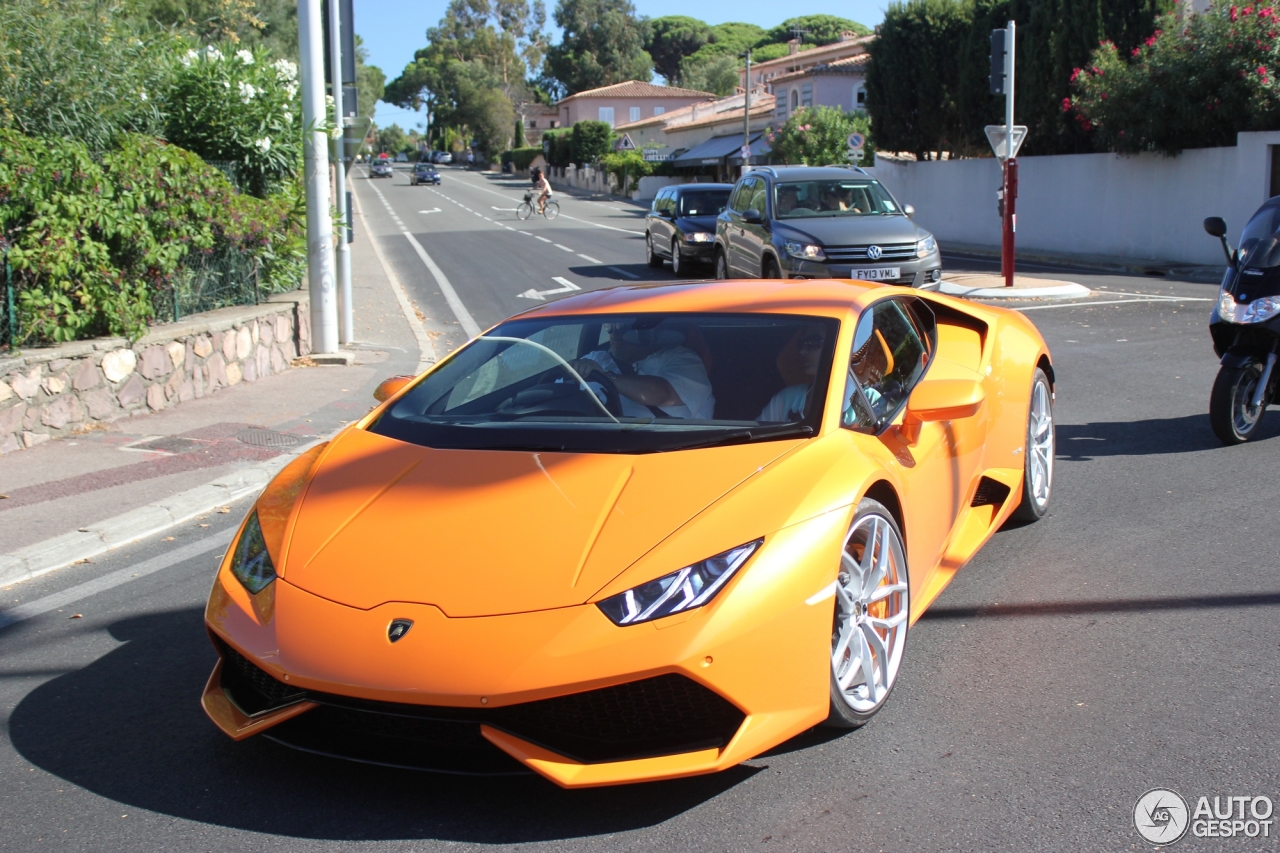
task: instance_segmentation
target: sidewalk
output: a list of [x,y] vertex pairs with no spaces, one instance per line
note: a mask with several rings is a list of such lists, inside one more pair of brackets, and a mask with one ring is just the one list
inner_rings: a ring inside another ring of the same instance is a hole
[[107,550],[181,524],[192,524],[236,500],[256,493],[297,451],[329,436],[370,409],[377,384],[390,375],[417,373],[421,359],[433,362],[433,354],[420,352],[419,340],[427,341],[417,320],[403,308],[359,218],[356,237],[350,248],[357,343],[343,348],[355,353],[351,366],[309,366],[306,357],[294,363],[301,365],[154,413],[140,414],[0,457],[0,586],[90,558]]

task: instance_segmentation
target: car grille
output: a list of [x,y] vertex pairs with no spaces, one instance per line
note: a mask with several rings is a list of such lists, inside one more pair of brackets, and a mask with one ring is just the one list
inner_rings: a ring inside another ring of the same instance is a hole
[[[746,716],[736,707],[713,691],[680,674],[667,674],[604,688],[500,708],[457,708],[378,702],[312,691],[301,691],[278,681],[219,640],[224,659],[223,686],[245,713],[257,713],[304,699],[322,706],[271,729],[273,739],[306,750],[379,763],[457,771],[471,756],[484,766],[493,765],[491,748],[478,731],[483,723],[582,763],[608,762],[722,747],[730,741]],[[413,757],[398,763],[387,758],[395,753],[397,743]]]
[[[833,263],[877,263],[889,261],[899,261],[914,260],[916,256],[916,243],[868,244],[841,246],[823,246],[828,262]],[[879,245],[882,252],[881,257],[873,261],[868,254],[868,250],[871,245]]]

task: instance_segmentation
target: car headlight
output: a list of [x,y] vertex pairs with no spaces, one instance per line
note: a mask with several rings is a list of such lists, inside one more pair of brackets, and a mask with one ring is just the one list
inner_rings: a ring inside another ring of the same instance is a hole
[[1256,299],[1252,303],[1243,304],[1237,303],[1231,293],[1223,290],[1220,295],[1218,307],[1219,314],[1225,321],[1238,324],[1249,324],[1265,322],[1280,314],[1280,297],[1268,297]]
[[762,544],[762,538],[716,555],[601,601],[596,604],[615,625],[631,625],[649,621],[703,606],[710,601],[732,576]]
[[684,241],[688,243],[701,243],[712,242],[714,239],[714,235],[707,232],[692,232],[684,234]]
[[786,242],[786,252],[793,257],[804,260],[808,260],[821,261],[827,259],[821,246],[796,242]]
[[937,244],[934,236],[930,236],[917,242],[916,247],[916,254],[918,258],[924,258],[932,254],[937,251]]
[[250,517],[236,545],[230,569],[233,574],[251,594],[257,594],[277,578],[263,535],[256,509]]

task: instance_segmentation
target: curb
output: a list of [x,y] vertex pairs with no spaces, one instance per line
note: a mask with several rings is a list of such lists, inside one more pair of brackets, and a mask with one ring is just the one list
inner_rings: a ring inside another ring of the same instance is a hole
[[[1156,260],[1136,260],[1103,256],[1096,257],[1018,250],[1016,261],[1050,266],[1096,274],[1114,274],[1148,276],[1159,278],[1168,277],[1178,277],[1199,283],[1218,283],[1222,276],[1221,268],[1216,266],[1169,262]],[[966,244],[950,244],[943,249],[943,256],[955,259],[969,259],[998,262],[1001,257],[1000,249]]]
[[0,587],[25,581],[68,566],[91,559],[161,532],[261,491],[277,472],[299,454],[328,438],[322,438],[297,448],[295,453],[282,455],[227,474],[208,483],[91,525],[74,532],[58,536],[0,557]]
[[1012,288],[968,287],[943,278],[937,291],[948,295],[970,299],[1066,299],[1086,297],[1093,293],[1090,289],[1074,282],[1064,282],[1059,284],[1041,287],[1016,287]]

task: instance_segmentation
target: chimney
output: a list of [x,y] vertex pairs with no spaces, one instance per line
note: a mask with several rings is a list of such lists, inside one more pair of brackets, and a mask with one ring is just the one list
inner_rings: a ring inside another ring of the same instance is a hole
[[852,31],[846,31],[842,31],[840,39],[841,42],[845,42],[853,40],[858,38],[858,34]]
[[789,54],[794,54],[798,52],[800,43],[800,39],[794,38],[788,41]]

